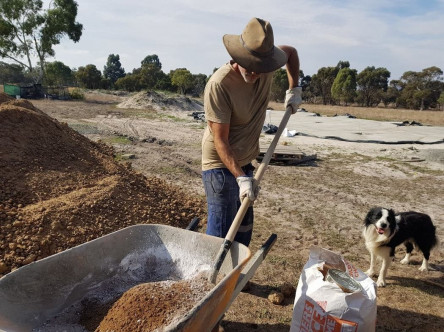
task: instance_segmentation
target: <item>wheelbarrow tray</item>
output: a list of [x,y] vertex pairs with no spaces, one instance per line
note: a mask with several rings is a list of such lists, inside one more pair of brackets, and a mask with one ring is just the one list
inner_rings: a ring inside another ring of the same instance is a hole
[[[98,291],[105,286],[108,292],[111,288],[116,294],[110,295],[116,298],[132,287],[141,283],[168,280],[180,280],[189,278],[202,271],[209,270],[224,239],[165,225],[137,225],[128,227],[22,267],[0,278],[0,331],[29,331],[40,327],[50,319],[81,302],[87,295]],[[210,292],[177,322],[169,326],[170,331],[206,331],[215,325],[231,303],[233,293],[243,268],[251,257],[250,250],[242,244],[234,242],[220,270],[221,279]]]

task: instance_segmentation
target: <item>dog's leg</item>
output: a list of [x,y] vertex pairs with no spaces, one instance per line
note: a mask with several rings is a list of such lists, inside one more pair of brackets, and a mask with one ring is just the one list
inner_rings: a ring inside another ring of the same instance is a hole
[[428,261],[426,258],[423,258],[423,261],[421,267],[418,269],[423,272],[427,272],[429,270]]
[[414,247],[412,243],[408,241],[407,240],[404,244],[406,248],[406,254],[404,258],[399,262],[402,264],[409,264],[410,262],[411,252],[412,252]]
[[378,253],[380,255],[382,259],[382,264],[378,278],[376,283],[378,287],[385,287],[386,285],[386,280],[385,280],[387,273],[389,267],[391,262],[390,252],[390,248],[388,247],[383,247],[382,249],[381,247]]
[[405,257],[399,262],[402,264],[409,264],[410,262],[410,258],[411,254],[410,253],[406,253]]
[[370,277],[373,277],[375,274],[375,263],[376,259],[374,254],[373,251],[370,251],[370,266],[368,270],[364,273],[366,274]]
[[430,249],[426,248],[423,246],[421,246],[420,249],[423,253],[424,256],[422,264],[419,270],[423,272],[427,272],[429,269],[428,261],[430,256]]

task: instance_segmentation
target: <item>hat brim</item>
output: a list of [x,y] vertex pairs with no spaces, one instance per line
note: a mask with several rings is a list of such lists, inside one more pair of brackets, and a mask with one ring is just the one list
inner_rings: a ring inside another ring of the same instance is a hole
[[271,55],[263,57],[254,55],[247,50],[241,43],[239,35],[231,35],[227,34],[223,36],[223,41],[226,48],[232,59],[242,67],[251,72],[260,73],[265,73],[272,72],[282,67],[287,61],[287,54],[279,48],[275,46]]

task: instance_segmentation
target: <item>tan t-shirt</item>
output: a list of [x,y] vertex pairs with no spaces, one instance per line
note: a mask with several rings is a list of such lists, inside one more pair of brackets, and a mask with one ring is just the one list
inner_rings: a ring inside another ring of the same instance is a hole
[[[230,124],[229,141],[231,147],[238,160],[240,166],[245,166],[258,156],[259,150],[259,137],[264,123],[266,111],[270,97],[273,73],[262,74],[258,80],[253,84],[246,83],[241,75],[232,68],[231,64],[228,63],[220,68],[212,75],[205,88],[204,99],[205,119],[213,122]],[[209,126],[206,126],[202,140],[202,170],[227,167],[222,162],[216,150],[212,133]]]

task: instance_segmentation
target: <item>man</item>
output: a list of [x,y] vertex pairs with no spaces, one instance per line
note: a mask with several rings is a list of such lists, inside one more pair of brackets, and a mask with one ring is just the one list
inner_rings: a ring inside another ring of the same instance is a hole
[[[258,193],[258,188],[253,177],[254,168],[251,163],[259,154],[259,138],[264,122],[271,91],[273,72],[286,64],[289,88],[286,92],[285,105],[291,105],[294,114],[301,103],[301,88],[297,87],[299,78],[299,59],[296,49],[290,46],[274,46],[273,30],[269,22],[253,17],[240,35],[224,35],[223,42],[232,60],[217,70],[211,77],[205,88],[204,101],[205,116],[208,124],[202,139],[202,177],[206,194],[208,211],[207,234],[224,238],[228,232],[244,197],[254,201]],[[248,246],[251,240],[253,225],[253,205],[247,211],[234,240]]]

